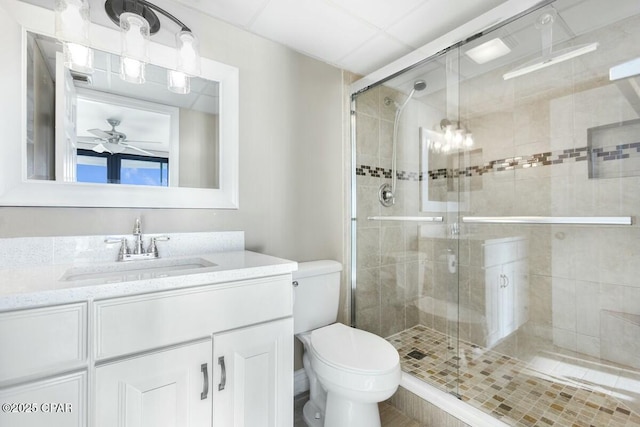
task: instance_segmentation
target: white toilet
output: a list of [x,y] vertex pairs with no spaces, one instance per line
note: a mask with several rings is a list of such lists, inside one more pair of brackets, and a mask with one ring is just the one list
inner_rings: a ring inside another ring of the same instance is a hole
[[305,351],[303,357],[304,368],[310,382],[310,399],[305,405],[303,410],[305,422],[311,427],[380,427],[380,420],[377,403],[391,397],[399,385],[401,372],[398,352],[392,345],[382,338],[368,332],[352,328],[336,322],[338,312],[341,264],[334,261],[315,261],[298,263],[298,271],[293,273],[294,287],[294,332],[304,345]]

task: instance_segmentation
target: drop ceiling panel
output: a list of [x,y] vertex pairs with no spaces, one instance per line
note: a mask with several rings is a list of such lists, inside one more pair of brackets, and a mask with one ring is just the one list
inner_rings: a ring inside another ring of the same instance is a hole
[[351,52],[339,61],[342,66],[347,69],[360,74],[367,74],[389,63],[399,57],[411,52],[411,48],[384,34],[380,33],[355,50]]
[[251,30],[265,37],[291,47],[309,55],[335,64],[337,60],[352,51],[377,34],[378,30],[373,26],[355,18],[343,10],[328,2],[317,0],[271,0],[251,26]]
[[634,15],[640,14],[640,1],[636,0],[616,0],[614,7],[611,2],[600,0],[586,0],[575,6],[562,11],[561,15],[574,32],[579,35]]
[[392,1],[386,0],[330,0],[335,4],[351,13],[351,14],[371,23],[379,28],[383,29],[391,25],[409,13],[420,5],[428,0],[396,0]]
[[269,0],[174,0],[187,6],[201,11],[205,13],[238,26],[245,27],[249,25],[253,19]]
[[421,6],[389,28],[387,32],[412,47],[417,48],[467,22],[481,14],[502,3],[504,0],[458,0],[454,1],[428,0]]

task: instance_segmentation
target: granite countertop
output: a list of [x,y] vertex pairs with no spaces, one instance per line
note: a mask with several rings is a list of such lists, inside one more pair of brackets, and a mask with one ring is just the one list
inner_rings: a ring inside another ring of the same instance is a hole
[[[158,259],[179,262],[183,259],[185,264],[199,263],[204,264],[212,263],[216,265],[200,267],[182,267],[176,270],[164,269],[159,272],[154,271],[130,272],[120,274],[108,273],[105,277],[91,278],[84,278],[79,272],[93,268],[101,268],[107,271],[111,268],[125,268],[132,263],[153,263],[157,260],[102,263],[78,263],[0,268],[0,311],[4,311],[109,298],[241,280],[289,273],[298,269],[296,262],[244,250],[238,250]],[[67,280],[70,271],[76,273],[76,280]]]

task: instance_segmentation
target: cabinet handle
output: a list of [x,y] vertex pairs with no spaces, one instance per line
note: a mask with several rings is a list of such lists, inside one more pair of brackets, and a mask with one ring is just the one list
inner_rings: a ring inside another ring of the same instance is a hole
[[504,277],[505,277],[505,284],[504,286],[505,288],[509,286],[509,278],[506,274]]
[[201,365],[201,372],[203,373],[203,377],[204,381],[203,390],[201,393],[201,400],[203,400],[207,399],[209,387],[208,374],[208,363],[207,365],[206,363]]
[[221,381],[218,387],[219,392],[220,391],[224,390],[226,383],[226,369],[225,365],[224,356],[222,356],[218,358],[218,362],[221,367]]

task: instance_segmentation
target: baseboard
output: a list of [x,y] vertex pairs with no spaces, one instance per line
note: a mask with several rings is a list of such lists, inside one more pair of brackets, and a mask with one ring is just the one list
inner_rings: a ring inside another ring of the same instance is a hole
[[296,396],[309,390],[309,381],[304,369],[300,369],[294,372],[294,395]]

